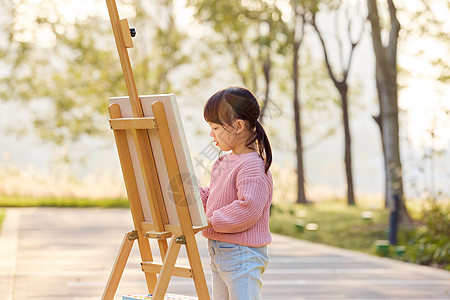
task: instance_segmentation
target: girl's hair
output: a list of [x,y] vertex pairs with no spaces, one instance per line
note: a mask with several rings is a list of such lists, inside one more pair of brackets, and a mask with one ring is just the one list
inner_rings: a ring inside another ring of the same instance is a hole
[[256,142],[259,153],[261,157],[265,162],[265,172],[267,173],[272,161],[272,153],[270,143],[264,129],[258,120],[260,113],[260,107],[253,93],[247,89],[242,87],[230,87],[217,92],[209,98],[204,108],[204,117],[207,122],[216,123],[216,124],[232,126],[233,119],[241,119],[246,121],[252,134],[246,144],[247,147]]

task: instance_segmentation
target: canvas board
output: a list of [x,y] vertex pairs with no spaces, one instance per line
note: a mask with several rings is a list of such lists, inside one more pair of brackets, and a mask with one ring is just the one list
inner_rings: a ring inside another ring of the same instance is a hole
[[[194,170],[187,141],[175,95],[173,94],[164,94],[162,95],[153,95],[139,96],[141,100],[143,111],[145,117],[154,117],[151,106],[155,101],[159,101],[163,103],[174,147],[175,153],[180,171],[193,226],[207,226],[207,222],[198,188],[198,182]],[[171,193],[170,180],[166,168],[162,150],[159,139],[157,130],[148,130],[149,135],[162,192],[169,222],[172,225],[179,225],[175,204]],[[141,203],[144,215],[145,221],[152,222],[152,217],[144,182],[134,141],[131,130],[126,130],[126,134]],[[110,99],[110,104],[117,103],[120,107],[122,117],[133,117],[133,115],[129,97],[115,97]]]

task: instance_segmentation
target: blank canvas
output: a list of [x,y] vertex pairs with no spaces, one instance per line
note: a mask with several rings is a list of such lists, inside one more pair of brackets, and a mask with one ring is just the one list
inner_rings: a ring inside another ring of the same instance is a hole
[[[164,106],[179,168],[182,179],[191,218],[193,226],[207,226],[207,222],[198,188],[198,182],[195,174],[184,130],[175,95],[173,94],[165,94],[161,95],[156,95],[140,96],[144,117],[153,117],[151,106],[153,102],[158,101],[162,102]],[[156,130],[148,130],[149,135],[160,183],[170,225],[179,225],[175,204],[171,192],[170,181],[166,169],[163,155],[159,140],[158,134]],[[141,203],[144,214],[145,221],[152,222],[152,218],[147,196],[134,141],[131,131],[127,129],[126,133],[140,198]],[[120,106],[122,117],[133,117],[131,105],[128,97],[115,97],[110,99],[111,104],[116,103]]]

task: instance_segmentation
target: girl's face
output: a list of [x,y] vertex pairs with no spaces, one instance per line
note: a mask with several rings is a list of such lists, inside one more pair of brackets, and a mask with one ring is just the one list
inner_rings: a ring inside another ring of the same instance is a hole
[[245,122],[239,119],[233,120],[232,126],[226,125],[221,125],[216,123],[208,122],[211,128],[210,132],[210,136],[212,137],[215,144],[217,146],[223,151],[228,151],[232,150],[232,154],[236,155],[245,153],[249,151],[249,149],[246,144],[247,141],[251,133],[246,127]]
[[217,146],[223,151],[229,151],[235,148],[236,146],[237,138],[237,134],[232,126],[222,125],[215,123],[207,122],[210,126],[211,130],[210,131],[210,135],[213,139],[214,144]]

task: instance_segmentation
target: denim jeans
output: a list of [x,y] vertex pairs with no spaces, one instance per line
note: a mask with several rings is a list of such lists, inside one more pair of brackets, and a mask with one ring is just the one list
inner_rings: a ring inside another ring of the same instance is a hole
[[262,299],[262,283],[261,276],[266,269],[269,259],[267,250],[267,246],[259,247],[251,247],[218,241],[212,240],[208,240],[208,248],[211,260],[211,267],[213,283],[212,287],[213,293],[212,300],[258,300]]

